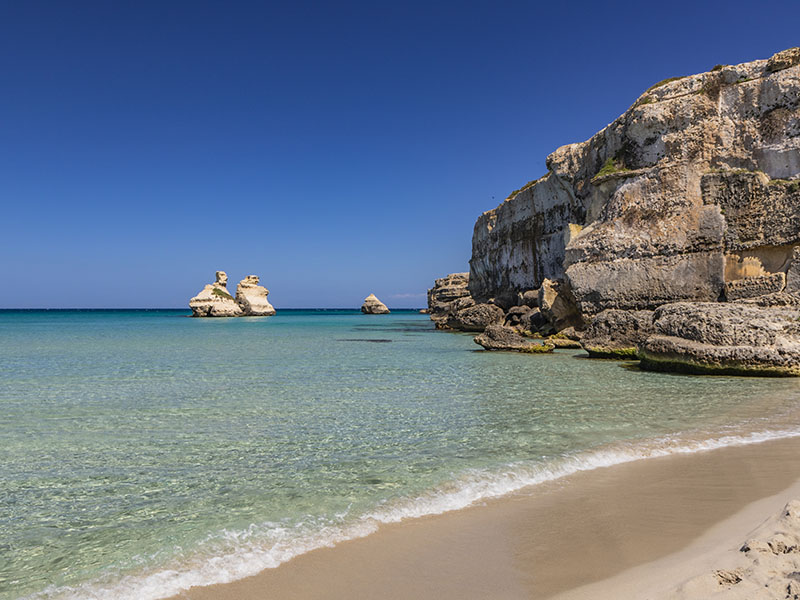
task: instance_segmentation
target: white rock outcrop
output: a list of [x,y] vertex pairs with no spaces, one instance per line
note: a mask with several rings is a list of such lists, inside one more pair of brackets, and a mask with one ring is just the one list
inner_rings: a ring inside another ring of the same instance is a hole
[[269,303],[267,299],[269,292],[265,287],[259,285],[259,277],[256,275],[249,275],[239,282],[236,292],[236,301],[246,316],[271,316],[276,314],[275,308]]
[[238,283],[235,299],[227,290],[227,274],[223,271],[217,271],[215,282],[207,285],[194,297],[190,300],[189,305],[193,317],[228,317],[251,316],[270,316],[276,313],[275,308],[266,300],[269,292],[265,287],[259,285],[259,277],[251,274]]
[[371,294],[365,299],[360,312],[367,314],[387,314],[391,311],[373,294]]
[[189,306],[192,311],[192,316],[197,317],[229,317],[240,316],[244,313],[241,308],[227,290],[227,274],[223,271],[217,271],[215,282],[207,285],[194,297],[189,301]]

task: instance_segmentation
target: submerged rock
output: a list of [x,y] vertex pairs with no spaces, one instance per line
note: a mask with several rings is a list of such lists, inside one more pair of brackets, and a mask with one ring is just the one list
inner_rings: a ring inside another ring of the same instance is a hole
[[193,317],[229,317],[240,316],[244,313],[241,308],[227,290],[227,274],[223,271],[217,271],[215,283],[207,285],[194,297],[190,300],[189,304]]
[[361,308],[361,312],[365,314],[387,314],[391,311],[373,294],[371,294],[365,298],[364,302]]
[[653,311],[629,311],[613,309],[609,309],[598,314],[587,328],[581,340],[582,347],[594,358],[633,359],[637,358],[637,347],[653,333]]
[[638,348],[642,367],[646,369],[711,374],[757,375],[768,376],[800,376],[800,308],[782,307],[763,307],[741,303],[675,303],[659,307],[654,314],[654,333]]
[[474,338],[475,343],[487,350],[497,350],[514,351],[530,353],[548,353],[553,351],[555,345],[549,344],[539,344],[523,337],[511,329],[498,324],[492,324],[487,326],[484,332]]
[[267,298],[269,291],[264,287],[259,285],[259,277],[256,275],[249,275],[239,282],[237,287],[236,296],[236,300],[245,315],[250,316],[271,316],[276,314],[274,307],[268,302]]

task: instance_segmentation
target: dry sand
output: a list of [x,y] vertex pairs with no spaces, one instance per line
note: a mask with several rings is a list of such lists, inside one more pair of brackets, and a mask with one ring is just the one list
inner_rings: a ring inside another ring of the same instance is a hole
[[[749,585],[763,587],[771,551],[738,552],[748,538],[774,539],[774,530],[788,524],[772,521],[788,501],[800,495],[800,439],[796,438],[691,454],[649,459],[577,474],[469,509],[382,527],[376,534],[302,555],[277,568],[237,582],[189,590],[178,597],[191,600],[343,599],[531,599],[556,597],[560,600],[628,598],[705,598],[724,591],[731,598],[756,597],[738,594]],[[727,575],[715,575],[719,569],[730,571],[743,581],[726,585]],[[784,552],[771,552],[773,558],[785,560]]]

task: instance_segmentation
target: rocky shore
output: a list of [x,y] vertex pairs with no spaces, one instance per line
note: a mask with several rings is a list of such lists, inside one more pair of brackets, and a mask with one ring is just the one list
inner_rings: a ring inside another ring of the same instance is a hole
[[800,187],[800,48],[791,48],[766,59],[735,65],[718,65],[706,73],[667,79],[648,88],[625,113],[585,142],[563,146],[546,158],[548,173],[515,191],[499,206],[480,215],[474,227],[469,273],[455,273],[437,280],[428,293],[428,311],[438,329],[477,332],[491,331],[475,341],[485,346],[495,340],[503,346],[527,347],[510,335],[579,341],[591,357],[641,359],[644,367],[680,371],[766,375],[800,375]]

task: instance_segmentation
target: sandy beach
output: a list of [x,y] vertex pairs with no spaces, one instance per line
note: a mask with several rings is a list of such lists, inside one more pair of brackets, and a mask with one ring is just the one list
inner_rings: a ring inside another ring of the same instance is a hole
[[646,460],[581,473],[528,489],[522,493],[451,513],[385,526],[371,536],[311,552],[255,576],[228,584],[191,589],[177,597],[195,600],[290,598],[306,599],[397,598],[503,598],[557,598],[561,600],[584,598],[643,598],[670,597],[681,583],[710,572],[733,559],[746,539],[800,493],[800,439],[796,438]]

